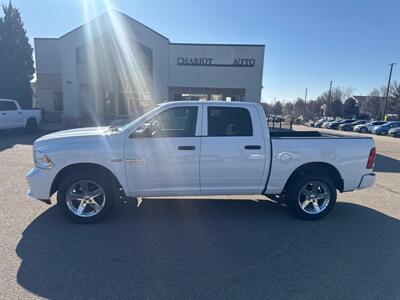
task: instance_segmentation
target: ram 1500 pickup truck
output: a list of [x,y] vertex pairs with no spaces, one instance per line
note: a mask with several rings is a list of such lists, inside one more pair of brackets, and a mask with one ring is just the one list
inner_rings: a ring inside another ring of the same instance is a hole
[[57,132],[42,137],[35,141],[33,148],[35,167],[26,175],[30,186],[28,195],[49,203],[51,196],[57,192],[57,204],[68,217],[79,223],[92,223],[100,220],[111,211],[114,199],[122,197],[133,198],[164,196],[224,195],[262,194],[286,202],[291,211],[303,219],[315,220],[327,215],[334,207],[338,191],[347,192],[372,186],[375,180],[373,169],[376,154],[373,139],[366,137],[326,136],[316,132],[270,132],[264,111],[260,104],[245,102],[210,102],[183,101],[162,104],[130,123],[120,126],[75,129]]
[[35,131],[38,125],[41,121],[41,113],[39,109],[21,109],[21,108],[17,101],[8,99],[0,99],[0,129],[7,129],[24,128],[26,132],[30,133]]

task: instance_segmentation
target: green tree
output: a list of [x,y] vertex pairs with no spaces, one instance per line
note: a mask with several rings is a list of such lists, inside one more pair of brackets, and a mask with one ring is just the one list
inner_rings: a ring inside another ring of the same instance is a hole
[[34,70],[32,54],[33,50],[30,44],[19,12],[17,8],[13,7],[10,0],[9,5],[2,5],[4,16],[0,18],[0,98],[7,98],[17,100],[22,107],[27,108],[32,108],[32,90],[30,84],[35,70]]
[[342,109],[342,113],[343,117],[350,118],[357,116],[358,116],[359,112],[359,109],[357,101],[354,98],[350,97],[343,103]]
[[274,105],[272,110],[273,114],[277,115],[281,115],[283,111],[283,106],[281,102],[279,101],[277,101]]

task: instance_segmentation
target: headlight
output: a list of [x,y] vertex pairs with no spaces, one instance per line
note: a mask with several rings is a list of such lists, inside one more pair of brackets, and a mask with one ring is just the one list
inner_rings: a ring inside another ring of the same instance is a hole
[[42,169],[52,169],[54,166],[54,164],[48,156],[44,153],[40,151],[36,150],[35,150],[34,154],[34,158],[35,166]]

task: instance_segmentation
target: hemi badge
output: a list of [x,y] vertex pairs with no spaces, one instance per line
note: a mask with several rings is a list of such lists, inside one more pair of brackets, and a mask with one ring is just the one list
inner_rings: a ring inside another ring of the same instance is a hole
[[118,158],[120,159],[112,159],[111,162],[122,162],[122,159]]

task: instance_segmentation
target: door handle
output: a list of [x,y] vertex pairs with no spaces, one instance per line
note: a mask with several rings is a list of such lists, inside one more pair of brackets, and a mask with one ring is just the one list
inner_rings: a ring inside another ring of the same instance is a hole
[[261,146],[259,145],[245,145],[244,148],[248,150],[257,150],[261,149]]
[[8,114],[4,112],[1,114],[6,115]]
[[22,112],[18,112],[18,114],[22,114]]
[[178,146],[178,150],[195,150],[195,146]]

